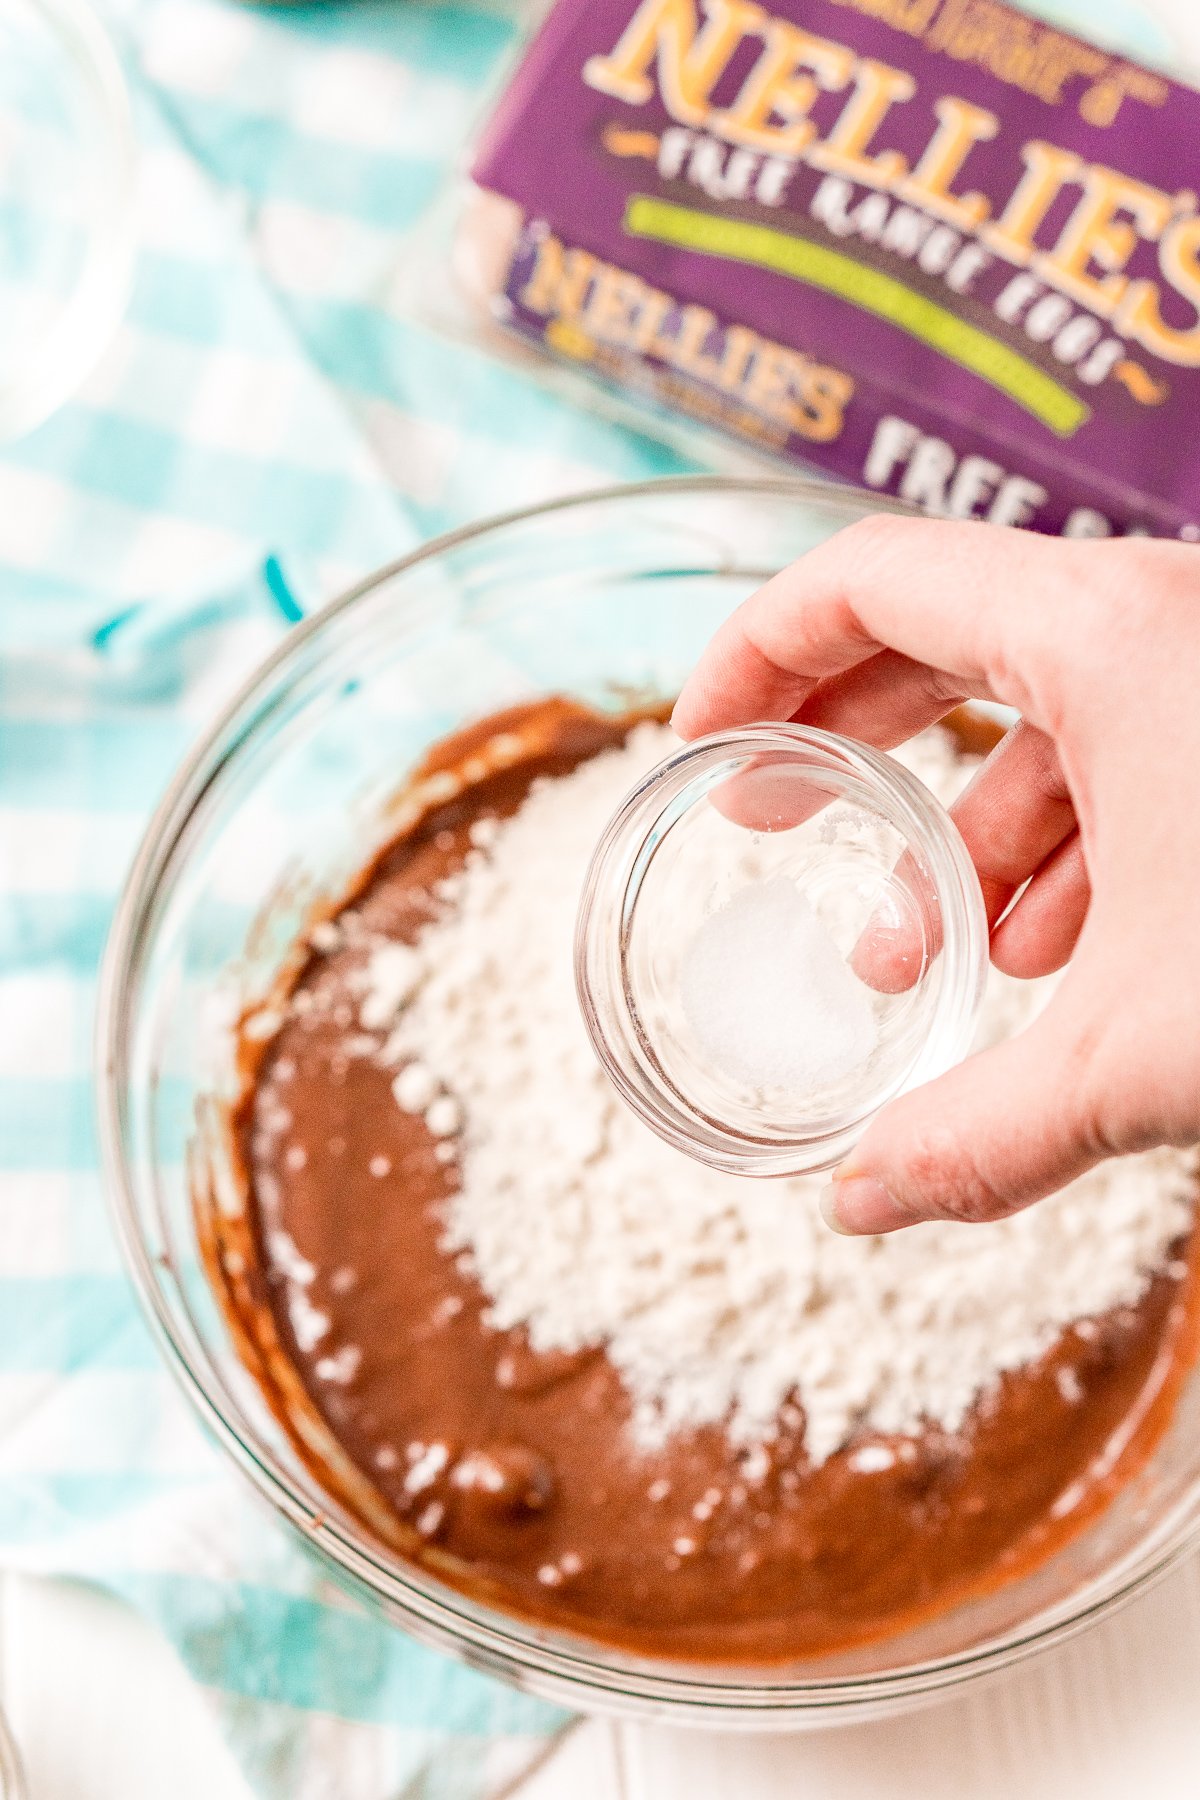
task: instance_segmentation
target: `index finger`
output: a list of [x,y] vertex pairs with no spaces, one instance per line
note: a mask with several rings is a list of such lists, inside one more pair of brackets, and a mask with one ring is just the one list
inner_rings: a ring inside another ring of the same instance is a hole
[[1065,558],[1078,555],[1081,547],[1006,527],[879,515],[852,524],[789,566],[752,595],[715,634],[682,691],[671,722],[684,739],[758,720],[792,717],[819,685],[888,650],[954,678],[964,691],[1003,701],[1036,718],[1036,703],[1022,675],[1020,648],[1051,611],[1060,609]]

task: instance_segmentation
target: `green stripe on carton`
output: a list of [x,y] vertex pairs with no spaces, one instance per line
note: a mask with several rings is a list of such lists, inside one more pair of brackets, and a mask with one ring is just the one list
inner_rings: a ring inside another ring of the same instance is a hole
[[633,236],[767,269],[836,295],[890,323],[995,387],[1063,438],[1072,435],[1090,416],[1090,408],[1067,388],[1012,348],[896,279],[835,250],[769,226],[724,217],[637,194],[628,203],[623,227]]

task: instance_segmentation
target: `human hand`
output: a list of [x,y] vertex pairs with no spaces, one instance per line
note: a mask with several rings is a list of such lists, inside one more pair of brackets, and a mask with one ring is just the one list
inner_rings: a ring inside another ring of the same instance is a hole
[[794,719],[890,749],[972,697],[1007,703],[1022,714],[952,810],[981,878],[996,966],[1027,979],[1071,963],[1046,1010],[1017,1038],[981,1053],[882,1110],[826,1190],[826,1217],[844,1232],[882,1232],[924,1219],[993,1220],[1048,1194],[1106,1157],[1200,1138],[1200,549],[1146,538],[1073,543],[995,527],[878,516],[850,526],[765,584],[717,632],[681,693],[672,723],[684,739],[762,719]]

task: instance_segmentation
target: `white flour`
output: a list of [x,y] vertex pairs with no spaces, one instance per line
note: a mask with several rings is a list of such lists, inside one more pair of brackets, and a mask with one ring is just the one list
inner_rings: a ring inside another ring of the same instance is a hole
[[[810,1455],[823,1461],[860,1426],[913,1434],[929,1419],[953,1430],[997,1374],[1035,1359],[1069,1322],[1135,1301],[1190,1218],[1188,1163],[1165,1151],[1104,1167],[1027,1212],[991,1227],[926,1226],[875,1240],[836,1237],[816,1213],[817,1179],[748,1182],[703,1169],[662,1143],[621,1103],[596,1063],[577,1010],[572,974],[572,934],[581,879],[596,838],[622,794],[674,744],[667,728],[649,724],[566,779],[538,784],[513,821],[482,823],[466,870],[445,884],[446,915],[424,930],[413,961],[380,947],[359,1016],[398,1073],[397,1104],[427,1114],[462,1182],[447,1209],[445,1248],[466,1259],[489,1297],[495,1327],[525,1326],[540,1351],[603,1343],[634,1399],[636,1432],[649,1445],[676,1428],[723,1420],[739,1443],[768,1440],[789,1397],[804,1405]],[[1045,1000],[1050,983],[1020,984],[992,972],[980,1041],[1015,1032]],[[900,758],[947,800],[966,778],[943,733],[925,733]]]

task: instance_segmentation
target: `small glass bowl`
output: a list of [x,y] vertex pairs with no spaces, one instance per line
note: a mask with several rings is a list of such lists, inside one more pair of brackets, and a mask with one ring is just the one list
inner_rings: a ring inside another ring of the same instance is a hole
[[[624,799],[597,846],[584,885],[576,933],[576,980],[583,1015],[599,1058],[623,1096],[662,1138],[713,1167],[744,1175],[783,1176],[829,1169],[848,1152],[874,1114],[894,1096],[941,1073],[966,1054],[987,976],[989,930],[972,860],[951,818],[922,782],[885,754],[809,726],[763,723],[700,739],[662,762]],[[823,967],[789,967],[786,948],[798,930]],[[759,1048],[747,1055],[756,1001],[766,1008]],[[767,944],[764,925],[782,934]]]

